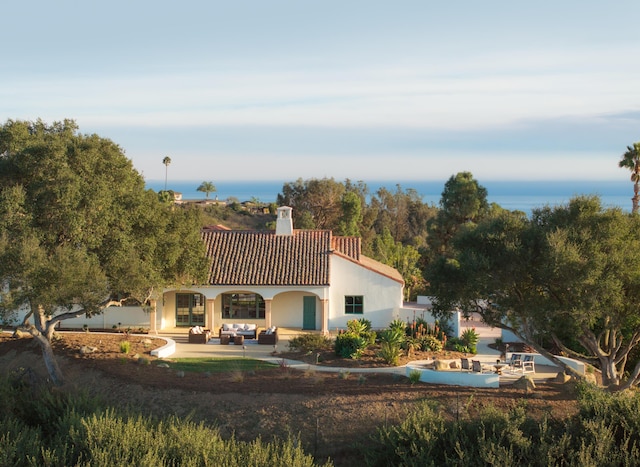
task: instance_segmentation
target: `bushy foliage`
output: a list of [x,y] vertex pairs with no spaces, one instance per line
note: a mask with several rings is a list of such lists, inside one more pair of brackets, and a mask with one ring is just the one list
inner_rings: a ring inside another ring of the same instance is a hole
[[414,369],[412,370],[411,370],[408,377],[411,383],[411,384],[415,384],[419,382],[420,380],[421,374],[422,374],[420,370]]
[[420,341],[421,349],[424,351],[440,352],[443,348],[443,343],[434,336],[426,335],[428,336],[423,336],[419,339]]
[[492,465],[517,465],[538,466],[559,465],[576,466],[581,465],[600,466],[638,465],[640,461],[640,424],[637,414],[640,409],[640,395],[632,392],[610,393],[584,384],[579,386],[579,414],[562,423],[551,419],[533,420],[527,416],[526,403],[519,404],[506,411],[486,407],[471,419],[465,407],[458,413],[456,421],[446,419],[441,406],[434,402],[427,401],[408,413],[404,421],[399,425],[380,428],[363,449],[366,464],[372,466],[403,465],[421,465],[428,466],[451,465],[479,466]]
[[313,458],[305,453],[296,439],[265,442],[260,439],[249,442],[223,439],[218,430],[187,420],[170,417],[157,420],[134,413],[101,408],[97,401],[83,396],[72,395],[32,385],[25,374],[0,379],[0,466],[23,466],[45,465],[52,466],[83,465],[107,466],[116,465],[157,466],[194,466],[217,465],[234,466],[257,465],[309,467],[315,465]]
[[466,328],[460,337],[461,342],[465,347],[469,348],[471,353],[475,354],[478,341],[479,341],[479,336],[474,328]]
[[312,352],[322,350],[328,350],[332,348],[333,342],[331,338],[320,334],[309,333],[307,334],[302,334],[290,339],[288,344],[290,349],[294,351]]
[[404,341],[406,337],[403,329],[395,327],[395,328],[391,327],[388,329],[384,330],[379,334],[380,342],[383,343],[387,343],[400,346]]
[[375,344],[376,335],[375,331],[371,331],[371,322],[366,319],[360,319],[358,320],[351,320],[347,322],[347,333],[363,338],[366,342],[366,346]]
[[367,332],[371,331],[372,327],[372,325],[371,321],[365,318],[361,318],[357,320],[357,321],[364,330],[366,332]]
[[335,351],[338,356],[345,358],[357,359],[361,357],[369,342],[363,337],[350,332],[345,332],[337,336],[335,342]]
[[399,359],[402,353],[402,349],[398,343],[388,342],[382,342],[379,350],[377,353],[378,356],[383,359],[385,363],[395,366],[397,366],[399,362]]
[[404,332],[406,325],[406,324],[403,320],[399,319],[394,319],[389,325],[389,329],[399,329],[403,331]]
[[121,341],[119,345],[121,353],[123,353],[128,354],[130,351],[131,343],[128,341]]
[[460,338],[453,337],[448,339],[446,345],[446,349],[454,351],[464,353],[471,353],[475,354],[476,350],[475,348],[472,348],[466,345]]

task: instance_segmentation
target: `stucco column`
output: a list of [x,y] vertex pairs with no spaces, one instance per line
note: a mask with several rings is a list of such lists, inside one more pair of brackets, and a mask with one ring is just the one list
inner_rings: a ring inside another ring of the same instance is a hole
[[150,327],[149,332],[152,334],[158,334],[157,327],[157,312],[156,307],[157,303],[155,299],[151,299],[150,302],[150,311],[149,315],[150,323]]
[[271,311],[271,309],[272,299],[264,299],[265,305],[265,326],[268,328],[272,326]]
[[212,335],[217,335],[215,319],[214,320],[215,299],[206,299],[206,309],[205,326],[208,326],[212,333]]
[[329,334],[328,322],[329,314],[329,299],[320,299],[321,304],[322,308],[321,313],[321,334],[325,335]]

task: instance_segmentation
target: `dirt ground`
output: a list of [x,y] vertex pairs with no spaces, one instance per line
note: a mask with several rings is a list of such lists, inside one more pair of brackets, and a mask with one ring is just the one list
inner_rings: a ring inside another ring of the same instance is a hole
[[[379,373],[368,373],[361,377],[354,372],[343,378],[339,374],[311,371],[299,371],[287,368],[218,374],[182,374],[157,365],[162,362],[149,355],[151,350],[165,344],[162,340],[130,335],[130,353],[122,354],[119,346],[126,336],[92,332],[88,333],[66,333],[53,345],[66,381],[66,390],[84,389],[114,406],[135,408],[148,415],[160,416],[172,414],[217,426],[225,437],[233,434],[240,440],[252,440],[259,436],[266,440],[274,437],[299,436],[306,450],[318,459],[331,458],[338,466],[351,465],[358,460],[358,448],[377,427],[400,422],[416,403],[423,400],[437,400],[446,416],[452,418],[473,417],[478,410],[488,405],[506,409],[527,398],[528,413],[536,418],[547,413],[558,420],[576,413],[577,407],[571,386],[551,382],[539,384],[531,395],[507,385],[495,390],[409,383],[408,378]],[[3,373],[22,368],[30,368],[44,380],[46,375],[38,345],[30,337],[17,339],[6,333],[0,333],[0,369]],[[80,353],[82,346],[95,347],[93,353]],[[140,363],[141,356],[149,363]]]

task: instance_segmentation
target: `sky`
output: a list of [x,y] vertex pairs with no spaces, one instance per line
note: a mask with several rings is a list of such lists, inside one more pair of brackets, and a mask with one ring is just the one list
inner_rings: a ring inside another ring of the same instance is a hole
[[[457,172],[469,171],[479,180],[628,180],[628,173],[617,165],[627,146],[640,140],[640,39],[635,22],[640,15],[640,2],[576,0],[524,2],[505,1],[351,0],[313,2],[300,0],[169,1],[115,0],[104,2],[36,0],[3,4],[0,65],[0,121],[41,119],[47,122],[75,119],[82,133],[95,133],[116,142],[146,179],[199,180],[288,180],[329,177],[339,180],[445,180]],[[168,168],[161,163],[167,155],[172,161]]]

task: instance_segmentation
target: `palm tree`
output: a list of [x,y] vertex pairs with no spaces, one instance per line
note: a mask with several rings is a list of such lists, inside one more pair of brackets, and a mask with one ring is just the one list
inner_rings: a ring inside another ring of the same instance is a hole
[[639,207],[640,195],[640,142],[633,143],[633,147],[627,145],[627,151],[623,154],[622,158],[619,162],[619,167],[629,169],[631,172],[631,180],[634,184],[634,195],[632,199],[632,213],[637,213]]
[[204,192],[206,193],[206,197],[208,200],[209,196],[209,193],[217,191],[215,186],[212,181],[206,182],[206,181],[201,183],[199,187],[198,186],[197,191]]
[[167,188],[167,181],[168,167],[171,163],[172,162],[170,157],[167,156],[163,158],[163,163],[165,166],[165,185],[164,189],[166,192]]

